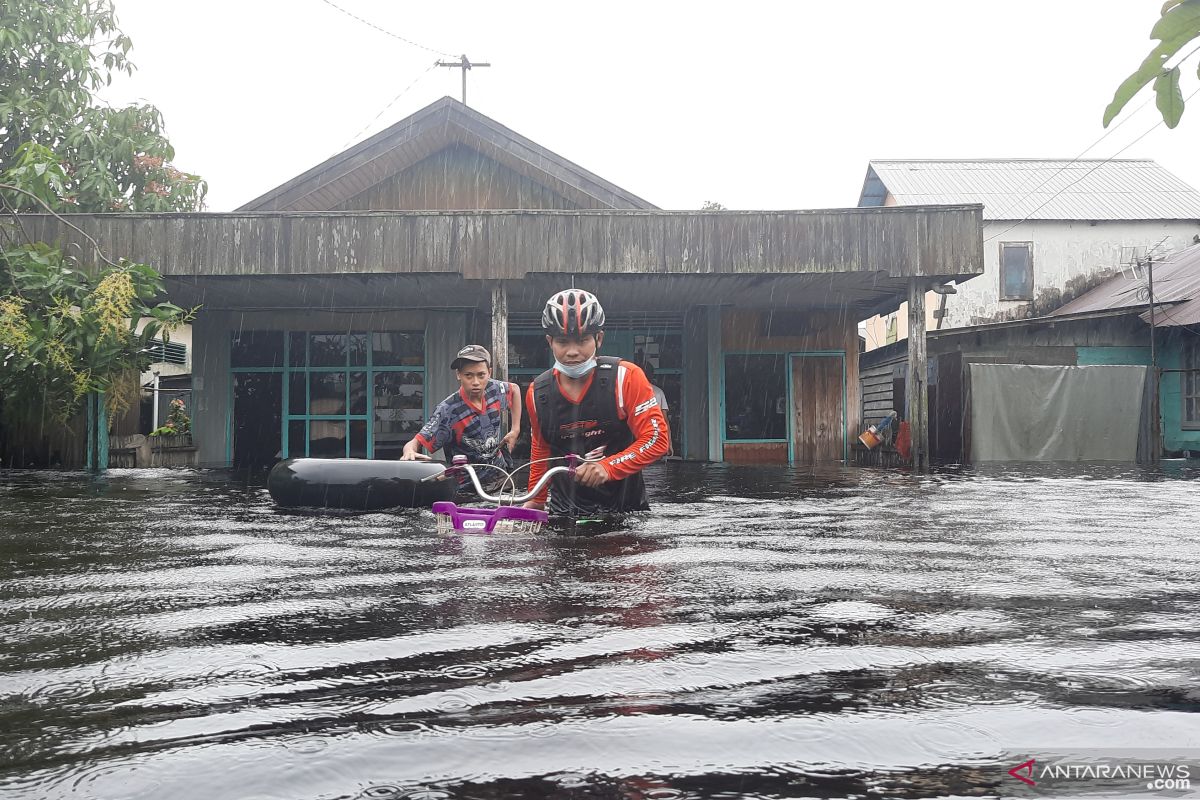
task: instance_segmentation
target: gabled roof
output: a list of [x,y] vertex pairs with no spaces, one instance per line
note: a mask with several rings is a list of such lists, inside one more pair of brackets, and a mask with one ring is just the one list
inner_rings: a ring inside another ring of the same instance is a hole
[[657,209],[654,205],[588,171],[450,97],[445,97],[237,209],[242,212],[327,211],[451,145],[466,145],[522,175],[557,192],[581,208],[610,209]]
[[1151,160],[1088,160],[1008,159],[996,160],[871,160],[858,203],[859,206],[984,203],[984,220],[1200,220],[1200,193]]
[[[1153,265],[1155,320],[1155,326],[1200,325],[1200,245],[1194,245]],[[1143,309],[1142,318],[1149,322],[1148,273],[1140,267],[1136,274],[1132,272],[1116,276],[1052,312],[1050,316],[1057,317],[1111,310],[1127,310],[1131,313]]]

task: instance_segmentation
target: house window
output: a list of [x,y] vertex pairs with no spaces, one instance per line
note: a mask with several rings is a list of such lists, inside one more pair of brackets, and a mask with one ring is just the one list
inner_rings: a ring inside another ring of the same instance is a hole
[[787,373],[786,356],[782,354],[730,354],[725,356],[725,440],[730,441],[786,441],[787,431],[786,409],[787,403]]
[[1182,373],[1182,401],[1183,405],[1182,428],[1193,430],[1200,429],[1200,346],[1194,343],[1188,343],[1184,350],[1184,367],[1186,371]]
[[1032,242],[1008,242],[1000,244],[1000,300],[1033,300]]
[[424,420],[424,333],[415,331],[347,332],[297,331],[237,331],[232,334],[230,361],[235,383],[234,462],[271,463],[276,457],[399,458],[405,443],[420,429]]

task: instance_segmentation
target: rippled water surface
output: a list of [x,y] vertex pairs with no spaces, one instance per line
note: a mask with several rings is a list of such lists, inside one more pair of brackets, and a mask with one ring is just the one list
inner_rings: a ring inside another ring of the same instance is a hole
[[120,469],[101,479],[62,473],[0,473],[0,796],[7,798],[420,798],[929,797],[1021,794],[1010,755],[1052,748],[1200,746],[1200,482],[1185,468],[1153,473],[1106,467],[916,477],[870,470],[813,476],[777,468],[729,468],[675,463],[652,469],[654,512],[617,530],[522,537],[437,537],[429,513],[320,514],[276,511],[265,491],[220,473]]

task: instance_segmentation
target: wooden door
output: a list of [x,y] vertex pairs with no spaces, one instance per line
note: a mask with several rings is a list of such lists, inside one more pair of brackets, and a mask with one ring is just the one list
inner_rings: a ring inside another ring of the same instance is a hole
[[843,461],[845,456],[844,376],[842,358],[837,356],[814,356],[796,355],[791,358],[793,418],[792,430],[794,463],[804,465]]

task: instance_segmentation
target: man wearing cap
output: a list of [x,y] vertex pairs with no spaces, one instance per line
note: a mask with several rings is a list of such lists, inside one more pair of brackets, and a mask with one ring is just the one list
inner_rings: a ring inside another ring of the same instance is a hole
[[[451,364],[460,385],[460,390],[439,403],[432,415],[417,435],[404,446],[401,460],[428,460],[429,456],[420,452],[419,447],[431,452],[444,448],[449,456],[465,454],[470,463],[495,465],[504,469],[511,469],[511,450],[519,436],[522,414],[520,391],[515,384],[491,379],[491,354],[481,345],[468,345],[460,350]],[[507,433],[503,432],[503,414],[510,410],[510,424]],[[488,482],[495,476],[485,474],[493,470],[480,472],[481,479]],[[460,475],[460,485],[465,484],[464,475]]]

